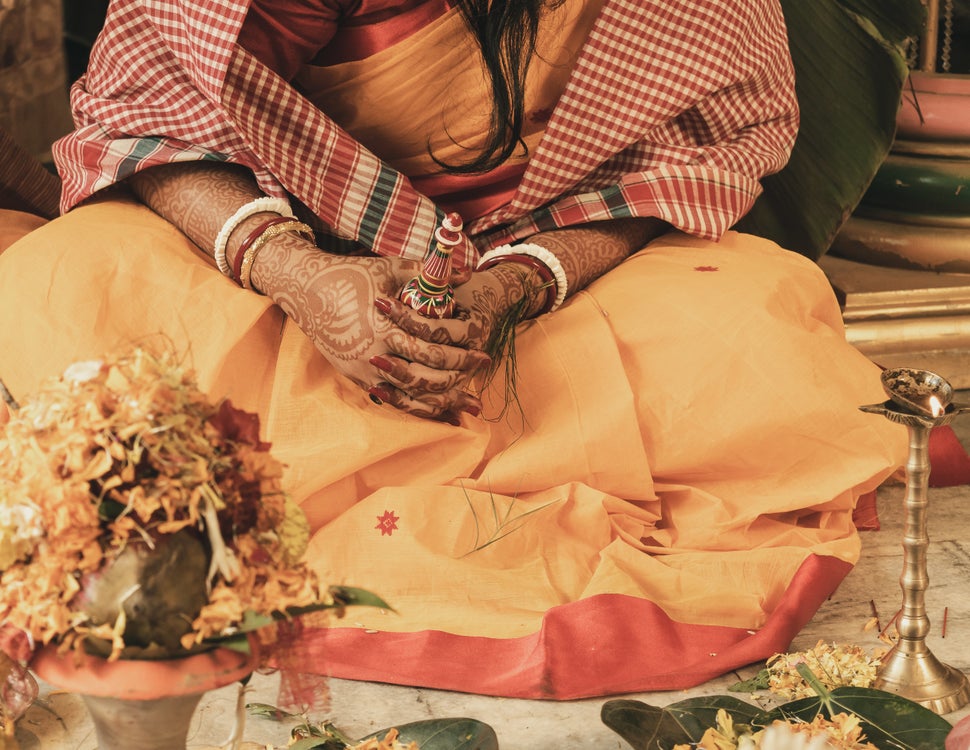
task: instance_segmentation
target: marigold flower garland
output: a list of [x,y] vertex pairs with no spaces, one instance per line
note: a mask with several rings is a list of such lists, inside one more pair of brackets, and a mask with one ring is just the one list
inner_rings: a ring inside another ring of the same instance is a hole
[[[185,621],[177,640],[186,651],[237,633],[248,613],[266,615],[333,602],[301,560],[308,536],[305,516],[280,488],[283,466],[270,455],[269,445],[260,441],[258,416],[234,408],[228,400],[211,403],[173,353],[138,348],[102,360],[77,363],[24,402],[0,431],[0,620],[24,630],[39,644],[57,643],[65,648],[108,644],[108,659],[129,656],[132,612],[122,596],[110,618],[86,599],[85,589],[132,547],[154,550],[183,533],[195,538],[210,558],[204,574],[205,601]],[[149,650],[158,644],[138,643]]]
[[768,690],[788,700],[815,696],[816,692],[797,671],[798,664],[806,664],[822,685],[829,690],[842,686],[857,687],[869,687],[874,683],[881,660],[881,653],[870,655],[859,645],[828,643],[820,640],[813,648],[800,652],[775,654],[766,663]]
[[[746,691],[766,689],[783,700],[794,700],[818,696],[818,690],[829,691],[839,687],[869,687],[874,683],[880,663],[880,653],[867,654],[862,647],[851,644],[829,643],[819,640],[814,647],[801,652],[779,653],[768,659],[764,668],[754,679],[734,686],[731,690]],[[859,716],[849,713],[838,713],[829,718],[819,713],[812,721],[776,721],[766,727],[760,728],[735,723],[730,713],[722,709],[717,712],[715,726],[708,728],[696,745],[697,750],[785,750],[792,747],[814,750],[876,750],[876,746],[866,740]],[[673,750],[693,750],[688,745],[677,745]],[[806,679],[806,668],[810,673],[814,685]]]

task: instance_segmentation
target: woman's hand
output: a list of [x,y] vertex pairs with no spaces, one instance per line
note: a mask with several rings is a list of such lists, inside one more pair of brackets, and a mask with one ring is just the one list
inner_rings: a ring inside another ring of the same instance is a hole
[[471,339],[463,332],[459,341],[437,321],[425,318],[396,300],[402,286],[419,272],[420,263],[394,258],[336,256],[322,252],[296,234],[283,234],[266,243],[253,267],[252,280],[256,288],[271,297],[299,326],[326,358],[341,372],[370,393],[372,400],[386,402],[412,414],[456,423],[461,410],[477,414],[481,407],[479,400],[463,390],[470,378],[489,358],[465,343]]
[[[514,263],[498,265],[486,271],[472,273],[464,282],[455,287],[456,314],[453,318],[436,320],[421,317],[395,298],[379,301],[378,305],[396,327],[419,340],[438,344],[450,350],[455,348],[479,354],[480,365],[492,367],[492,357],[500,358],[507,349],[498,339],[508,335],[519,322],[536,314],[545,302],[546,294],[541,281],[531,268]],[[388,383],[405,390],[410,386],[414,372],[405,359],[389,355],[383,359],[393,366],[387,370]]]
[[[401,287],[418,272],[418,264],[397,259],[334,256],[323,252],[295,233],[285,233],[267,242],[260,250],[250,278],[255,287],[268,295],[293,319],[333,365],[376,398],[414,414],[457,422],[459,411],[478,412],[480,401],[463,390],[471,377],[488,359],[472,342],[480,339],[464,325],[455,331],[444,330],[402,306],[389,318],[381,309],[393,309]],[[212,256],[214,243],[228,218],[241,206],[263,196],[249,171],[230,165],[200,162],[158,166],[131,176],[127,182],[143,202],[180,229],[204,251]],[[243,220],[231,233],[226,247],[227,259],[236,259],[244,238],[274,214],[261,213]]]

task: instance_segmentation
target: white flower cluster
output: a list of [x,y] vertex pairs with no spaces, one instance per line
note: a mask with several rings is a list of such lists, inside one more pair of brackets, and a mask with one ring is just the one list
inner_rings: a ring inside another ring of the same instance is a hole
[[22,498],[14,497],[0,489],[0,570],[4,569],[18,560],[26,558],[34,549],[44,534],[40,510],[37,506]]

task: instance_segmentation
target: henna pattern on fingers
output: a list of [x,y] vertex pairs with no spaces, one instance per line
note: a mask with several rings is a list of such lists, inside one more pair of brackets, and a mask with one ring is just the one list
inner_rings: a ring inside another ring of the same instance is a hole
[[432,393],[444,393],[460,385],[463,379],[460,373],[451,372],[443,379],[434,380],[421,374],[424,365],[417,365],[398,358],[375,355],[369,359],[369,363],[376,368],[395,385],[405,391],[414,391]]

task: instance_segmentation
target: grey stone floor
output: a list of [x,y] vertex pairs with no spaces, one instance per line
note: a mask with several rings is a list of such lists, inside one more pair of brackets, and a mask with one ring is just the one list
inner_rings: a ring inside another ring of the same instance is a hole
[[[469,716],[492,725],[504,750],[538,750],[567,747],[628,750],[628,744],[599,721],[599,712],[606,699],[557,702],[513,700],[339,680],[331,680],[331,708],[327,718],[351,736],[359,737],[384,727],[429,718]],[[892,617],[902,603],[899,581],[902,570],[903,486],[899,484],[881,487],[878,500],[881,530],[864,532],[862,561],[794,641],[792,650],[808,649],[820,639],[869,647],[879,645],[874,633],[863,631],[874,605],[883,622]],[[932,628],[926,644],[941,661],[970,673],[970,487],[930,489],[928,523],[931,542],[927,557],[930,582],[924,598]],[[97,740],[80,697],[42,686],[41,698],[19,722],[16,736],[23,750],[97,750]],[[229,687],[207,694],[196,712],[188,746],[192,750],[223,748],[232,730],[237,688]],[[293,721],[281,722],[249,715],[243,733],[245,750],[286,747]],[[761,665],[752,665],[691,690],[626,696],[660,706],[691,696],[722,693],[738,679],[753,676]],[[246,697],[246,701],[274,703],[277,684],[275,677],[256,675]],[[970,416],[954,425],[964,445],[970,445]],[[970,713],[968,706],[945,716],[953,723]],[[941,630],[945,610],[947,614],[945,635]]]

